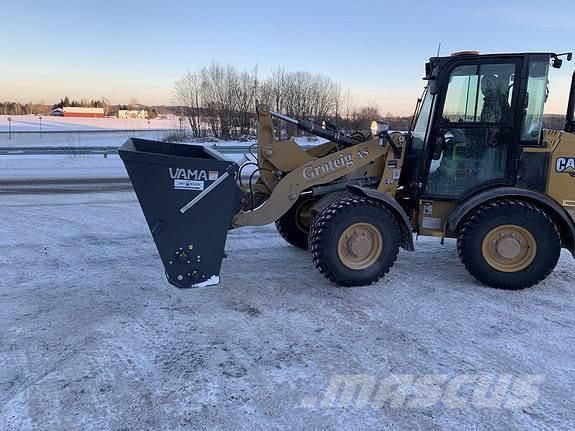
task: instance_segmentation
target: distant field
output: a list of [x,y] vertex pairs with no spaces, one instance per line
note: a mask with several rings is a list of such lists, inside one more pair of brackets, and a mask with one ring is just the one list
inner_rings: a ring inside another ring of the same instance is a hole
[[169,132],[169,129],[153,129],[149,130],[125,129],[117,129],[101,130],[103,133],[96,131],[80,131],[72,130],[62,133],[37,132],[35,133],[15,133],[10,137],[8,133],[0,133],[0,147],[9,147],[13,148],[20,147],[68,147],[75,149],[98,146],[119,146],[125,142],[129,138],[136,137],[162,141]]
[[174,129],[179,127],[179,122],[177,117],[173,116],[159,118],[150,120],[132,119],[104,118],[70,118],[46,116],[41,116],[32,115],[14,116],[0,115],[0,132],[7,132],[9,128],[8,118],[12,118],[12,131],[15,132],[23,131],[28,132],[40,132],[40,123],[43,132],[56,131],[87,131],[110,130],[127,130],[150,129]]
[[[0,115],[0,147],[56,146],[63,146],[77,148],[92,146],[118,146],[131,137],[138,137],[158,140],[162,140],[170,131],[179,128],[178,118],[173,116],[159,118],[151,120],[131,120],[112,118],[72,118],[41,116],[30,115],[20,116],[12,116]],[[8,135],[9,126],[8,117],[12,118],[12,134]]]

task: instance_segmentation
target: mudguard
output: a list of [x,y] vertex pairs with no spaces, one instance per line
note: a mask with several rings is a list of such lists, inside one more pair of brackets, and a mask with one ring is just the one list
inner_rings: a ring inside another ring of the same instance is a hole
[[489,189],[478,193],[461,202],[448,218],[446,228],[450,232],[456,232],[462,220],[472,211],[479,206],[489,201],[506,198],[525,200],[546,210],[546,211],[559,226],[563,247],[567,248],[575,256],[575,223],[570,216],[562,206],[549,196],[529,190],[512,187],[497,187],[499,188]]
[[415,251],[414,247],[412,229],[410,220],[404,209],[400,206],[398,202],[393,199],[386,194],[373,189],[352,185],[347,187],[351,193],[380,201],[392,212],[400,228],[402,241],[402,248],[408,251]]

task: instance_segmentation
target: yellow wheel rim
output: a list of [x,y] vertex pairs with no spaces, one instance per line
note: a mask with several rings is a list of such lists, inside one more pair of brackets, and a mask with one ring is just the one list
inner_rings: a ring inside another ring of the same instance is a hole
[[483,256],[490,266],[502,272],[517,272],[526,268],[532,263],[535,258],[537,250],[537,244],[532,234],[526,229],[520,226],[508,224],[499,226],[491,230],[483,240],[482,249]]
[[373,225],[369,223],[355,223],[344,230],[338,242],[338,255],[342,263],[349,268],[356,270],[364,269],[369,267],[375,263],[382,253],[383,247],[383,239],[379,230]]

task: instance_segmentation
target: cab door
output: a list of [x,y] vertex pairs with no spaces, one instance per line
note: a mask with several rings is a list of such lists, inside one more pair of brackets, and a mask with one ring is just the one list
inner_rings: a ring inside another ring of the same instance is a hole
[[515,177],[511,162],[516,139],[515,129],[521,60],[512,58],[480,61],[462,60],[453,64],[446,71],[445,83],[441,91],[433,128],[430,135],[430,155],[424,185],[423,197],[427,199],[459,200],[470,193],[496,184],[510,185]]

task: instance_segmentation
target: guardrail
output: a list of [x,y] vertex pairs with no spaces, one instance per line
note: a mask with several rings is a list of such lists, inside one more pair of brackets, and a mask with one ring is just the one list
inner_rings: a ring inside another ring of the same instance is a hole
[[[28,146],[26,147],[0,147],[0,155],[75,155],[83,154],[94,155],[102,155],[106,156],[110,154],[116,154],[118,146],[88,146],[84,147],[62,146]],[[207,143],[206,145],[214,148],[219,152],[226,154],[243,154],[249,152],[250,145],[231,145]],[[301,148],[304,149],[312,148],[314,145],[302,145]],[[252,152],[257,151],[257,145],[251,145]]]
[[116,153],[118,147],[114,146],[101,146],[83,147],[61,146],[56,147],[52,146],[47,147],[41,146],[35,147],[30,146],[26,147],[0,147],[0,155],[59,155],[82,154],[102,154],[107,155]]

